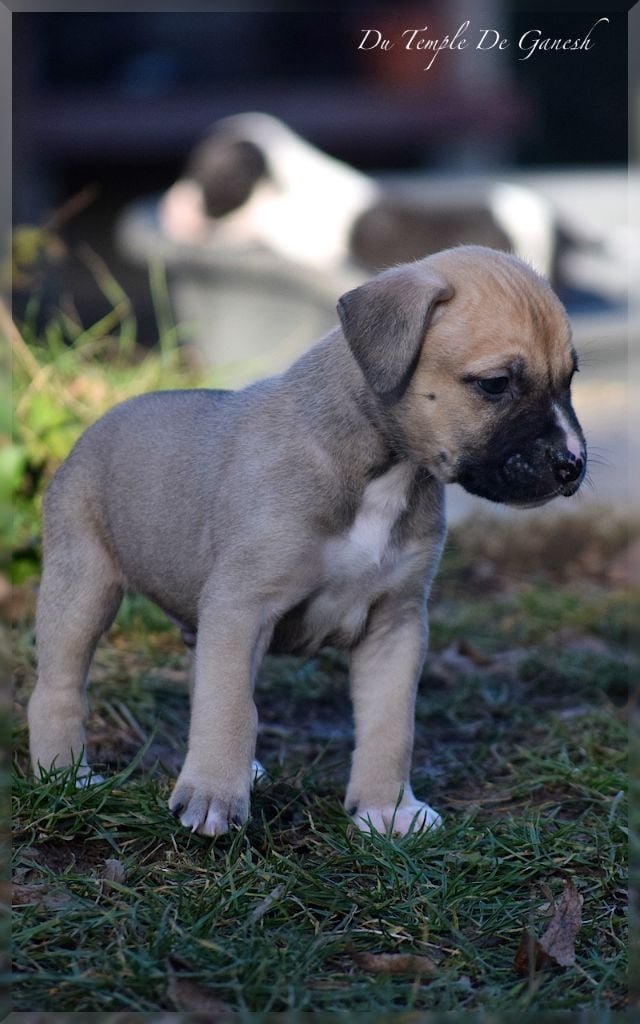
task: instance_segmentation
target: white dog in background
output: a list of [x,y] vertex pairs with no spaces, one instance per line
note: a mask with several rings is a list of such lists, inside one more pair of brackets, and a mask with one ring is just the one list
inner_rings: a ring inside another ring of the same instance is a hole
[[302,267],[328,272],[355,265],[369,272],[423,257],[429,253],[464,243],[477,244],[510,251],[531,262],[537,271],[552,279],[557,235],[553,211],[541,197],[521,186],[498,182],[462,195],[384,184],[319,150],[274,117],[261,113],[244,113],[218,121],[190,154],[183,176],[162,197],[159,214],[164,233],[177,242],[236,252],[260,249]]

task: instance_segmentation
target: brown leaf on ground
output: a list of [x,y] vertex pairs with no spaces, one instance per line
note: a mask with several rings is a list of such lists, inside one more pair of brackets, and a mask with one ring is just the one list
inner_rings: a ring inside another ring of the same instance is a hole
[[193,978],[187,978],[176,971],[176,966],[184,968],[188,965],[181,961],[173,958],[167,962],[168,982],[168,995],[171,1002],[177,1011],[181,1012],[206,1014],[211,1022],[228,1016],[234,1012],[209,989]]
[[12,906],[40,905],[48,910],[57,911],[68,908],[74,903],[74,896],[68,890],[45,883],[23,884],[16,884],[12,885]]
[[465,640],[461,640],[437,652],[432,652],[427,662],[427,671],[430,676],[435,677],[446,685],[456,684],[461,677],[477,675],[479,670],[511,679],[516,679],[523,661],[530,656],[530,651],[519,647],[489,655],[473,647]]
[[607,574],[609,582],[616,586],[624,587],[640,585],[640,539],[635,541],[628,547],[618,554],[612,561]]
[[429,957],[422,955],[394,953],[387,954],[381,953],[358,952],[354,951],[351,954],[355,963],[364,970],[371,973],[398,975],[402,974],[419,975],[431,978],[437,977],[438,972],[437,965]]
[[520,939],[514,962],[514,967],[516,972],[524,976],[528,976],[531,971],[538,971],[549,961],[538,940],[531,933],[527,928],[523,928]]
[[7,577],[4,573],[0,573],[0,608],[3,608],[10,601],[12,590],[11,586]]
[[440,680],[446,685],[456,684],[461,677],[473,675],[476,667],[471,659],[459,651],[457,644],[451,644],[439,652],[432,652],[427,663],[428,674]]
[[34,582],[30,580],[18,585],[11,587],[8,580],[4,575],[0,573],[0,619],[7,622],[11,625],[16,625],[26,619],[32,619],[34,615],[37,596],[37,592]]
[[611,656],[611,646],[601,638],[585,633],[574,627],[568,626],[560,629],[554,636],[554,644],[560,650],[578,654],[601,656]]
[[285,891],[285,885],[280,883],[262,900],[258,904],[249,915],[249,923],[254,924],[258,922],[271,908],[275,904],[280,900]]
[[565,883],[565,888],[559,900],[555,904],[551,921],[540,941],[540,945],[548,956],[561,966],[569,966],[575,963],[575,940],[582,923],[582,910],[583,898],[578,892],[573,882],[569,878]]
[[113,887],[111,883],[116,883],[122,885],[126,884],[126,873],[121,861],[115,858],[109,858],[105,860],[102,874],[104,881],[104,888],[106,892]]
[[468,659],[477,667],[486,667],[492,664],[492,658],[471,645],[467,640],[463,639],[458,641],[457,648],[459,654]]
[[573,882],[569,878],[565,883],[564,891],[557,901],[552,901],[552,917],[546,930],[538,941],[526,928],[523,931],[514,964],[517,973],[528,975],[532,965],[537,971],[547,964],[553,964],[561,966],[572,966],[575,962],[575,941],[581,926],[583,897],[579,894]]

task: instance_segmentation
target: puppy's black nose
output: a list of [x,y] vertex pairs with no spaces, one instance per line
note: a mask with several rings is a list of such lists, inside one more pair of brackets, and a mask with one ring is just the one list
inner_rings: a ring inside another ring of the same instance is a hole
[[555,479],[561,484],[565,485],[574,482],[581,476],[583,469],[583,459],[573,456],[570,452],[565,452],[560,456],[556,456],[553,460],[553,471]]

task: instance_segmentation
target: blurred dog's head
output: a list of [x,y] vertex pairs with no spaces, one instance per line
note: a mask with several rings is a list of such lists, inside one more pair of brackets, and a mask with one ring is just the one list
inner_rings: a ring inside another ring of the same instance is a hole
[[441,482],[459,482],[466,490],[494,501],[524,507],[541,504],[558,495],[573,495],[581,484],[586,468],[586,445],[571,403],[571,381],[578,364],[565,309],[549,285],[523,262],[503,252],[476,246],[463,246],[387,272],[342,297],[338,306],[344,335],[389,424],[389,434]]
[[270,176],[264,151],[252,141],[241,137],[230,128],[223,126],[214,130],[196,146],[190,155],[186,170],[186,177],[200,186],[205,214],[209,217],[219,218],[235,210],[247,201],[258,182],[265,180]]

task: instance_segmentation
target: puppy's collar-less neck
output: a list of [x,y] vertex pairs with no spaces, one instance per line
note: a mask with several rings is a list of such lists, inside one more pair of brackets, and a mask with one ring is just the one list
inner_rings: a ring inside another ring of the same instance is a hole
[[373,395],[359,393],[357,397],[358,406],[369,425],[374,430],[380,444],[381,450],[370,464],[367,470],[367,479],[371,481],[383,475],[395,466],[401,463],[411,464],[413,468],[413,478],[424,480],[428,474],[426,467],[421,467],[411,456],[404,438],[401,433],[399,426],[380,403]]

